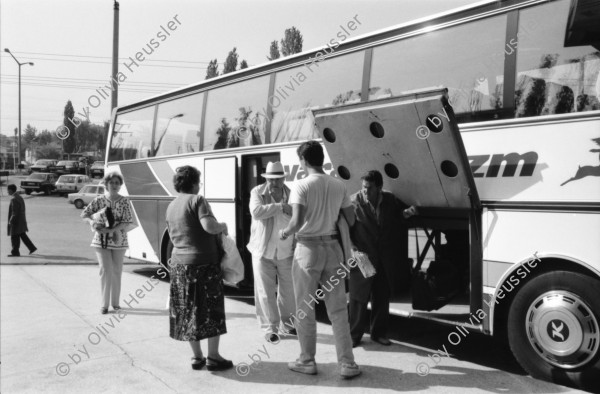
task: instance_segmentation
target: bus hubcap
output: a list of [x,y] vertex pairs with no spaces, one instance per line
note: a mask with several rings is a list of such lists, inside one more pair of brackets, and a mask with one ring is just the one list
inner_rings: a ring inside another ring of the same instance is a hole
[[597,320],[589,307],[576,295],[567,291],[550,291],[541,295],[530,305],[526,317],[526,330],[529,341],[533,348],[544,360],[553,365],[566,369],[572,369],[582,366],[594,358],[600,345],[600,333]]

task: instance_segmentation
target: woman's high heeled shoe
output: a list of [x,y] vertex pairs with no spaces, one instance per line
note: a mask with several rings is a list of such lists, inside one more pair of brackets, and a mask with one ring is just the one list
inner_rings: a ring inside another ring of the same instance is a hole
[[193,357],[191,359],[192,361],[191,365],[192,369],[197,370],[201,370],[206,364],[207,360],[205,357],[199,358]]

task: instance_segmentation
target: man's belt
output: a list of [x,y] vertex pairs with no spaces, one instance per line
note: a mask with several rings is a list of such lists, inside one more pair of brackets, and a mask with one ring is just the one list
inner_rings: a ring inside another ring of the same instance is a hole
[[296,235],[297,240],[300,241],[325,241],[336,240],[340,239],[338,234],[334,234],[332,235],[312,236]]

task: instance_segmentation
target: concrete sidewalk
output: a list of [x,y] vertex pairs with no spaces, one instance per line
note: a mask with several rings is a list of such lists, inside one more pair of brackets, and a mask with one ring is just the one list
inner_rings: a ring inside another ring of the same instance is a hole
[[[191,351],[187,343],[172,340],[169,336],[168,314],[165,308],[169,284],[166,280],[156,281],[148,269],[123,273],[121,305],[125,311],[120,316],[112,312],[107,315],[99,314],[99,280],[97,267],[84,265],[18,266],[0,266],[1,312],[1,392],[95,393],[100,392],[136,393],[191,392],[229,393],[334,392],[430,391],[435,392],[530,392],[533,380],[526,376],[518,376],[464,361],[449,358],[444,368],[424,378],[416,373],[415,366],[419,361],[427,360],[428,350],[405,343],[384,347],[365,340],[365,345],[354,350],[363,375],[353,380],[343,380],[339,377],[330,325],[318,323],[317,376],[307,376],[289,371],[286,364],[298,356],[299,348],[295,337],[283,338],[279,344],[266,343],[257,325],[250,296],[227,295],[226,304],[228,333],[221,339],[221,354],[238,364],[238,369],[224,372],[193,371],[190,366]],[[559,392],[570,391],[548,383],[538,382],[535,392]],[[201,344],[206,353],[206,340]]]
[[[124,273],[122,291],[123,319],[113,313],[99,315],[98,298],[99,292],[97,267],[79,266],[2,266],[1,271],[1,305],[2,393],[19,392],[147,392],[280,392],[312,386],[346,389],[353,386],[358,391],[397,387],[400,383],[400,374],[381,358],[377,368],[371,361],[368,370],[378,369],[378,377],[367,374],[359,380],[343,381],[338,376],[330,327],[319,324],[318,376],[304,376],[287,370],[287,362],[296,358],[299,350],[295,337],[285,338],[277,345],[265,342],[255,320],[254,306],[242,299],[226,298],[228,333],[221,338],[221,353],[240,365],[239,369],[218,373],[191,370],[190,363],[191,352],[187,343],[172,340],[168,334],[168,314],[165,308],[169,283],[163,280],[156,285],[155,279],[132,273]],[[248,369],[253,360],[262,360]],[[383,373],[388,379],[381,379]]]

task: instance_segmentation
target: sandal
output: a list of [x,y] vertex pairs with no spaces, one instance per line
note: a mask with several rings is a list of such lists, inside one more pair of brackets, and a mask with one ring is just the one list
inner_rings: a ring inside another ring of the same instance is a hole
[[200,358],[193,357],[191,358],[192,362],[191,365],[192,369],[197,370],[201,370],[206,364],[206,360],[208,360],[204,357]]
[[220,371],[229,369],[233,367],[233,362],[230,360],[222,359],[224,360],[216,360],[209,357],[208,356],[208,361],[206,365],[208,370],[211,371]]

